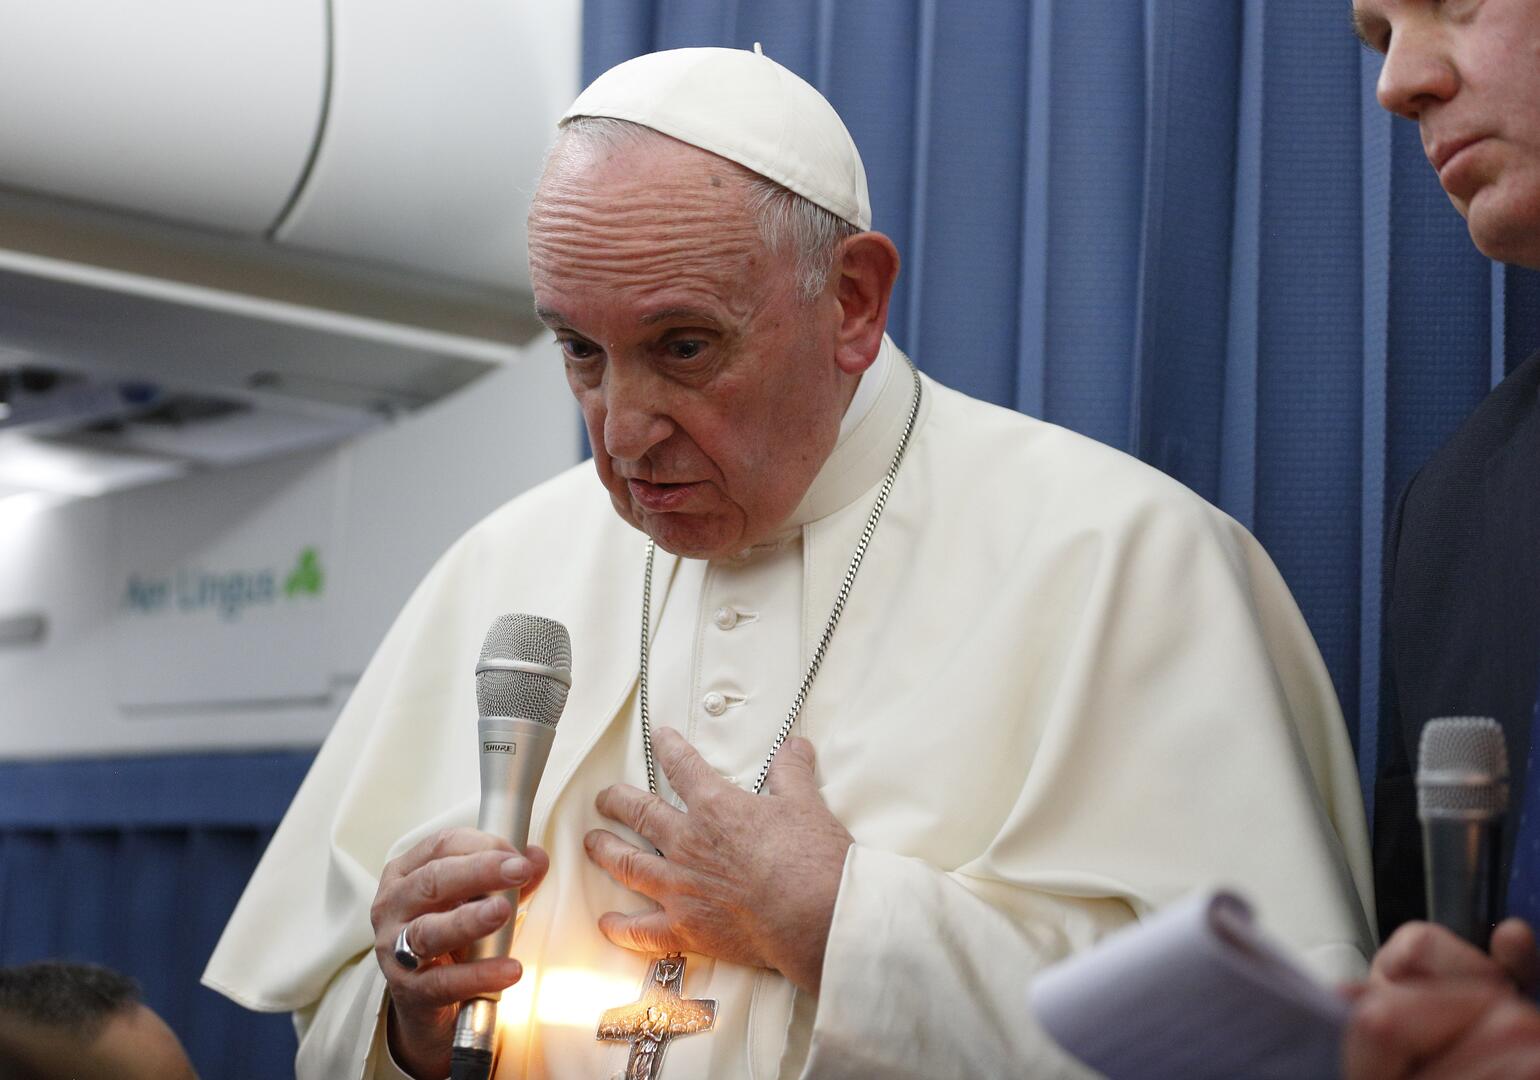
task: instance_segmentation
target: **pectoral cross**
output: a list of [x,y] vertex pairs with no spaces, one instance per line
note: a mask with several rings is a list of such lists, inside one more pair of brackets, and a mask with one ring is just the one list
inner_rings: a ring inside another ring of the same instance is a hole
[[679,953],[659,958],[652,963],[637,1002],[607,1010],[602,1014],[596,1037],[600,1041],[629,1042],[631,1048],[624,1077],[628,1080],[656,1080],[666,1045],[675,1037],[710,1031],[714,1025],[718,1002],[708,999],[684,999],[682,993],[686,958]]

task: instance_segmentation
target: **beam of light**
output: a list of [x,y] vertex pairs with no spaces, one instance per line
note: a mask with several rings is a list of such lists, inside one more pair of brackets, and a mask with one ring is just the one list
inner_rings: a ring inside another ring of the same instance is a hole
[[635,1000],[638,996],[637,980],[576,968],[552,968],[540,979],[536,1007],[537,1020],[543,1024],[577,1027],[595,1028],[600,1014],[606,1009]]
[[575,967],[553,967],[543,971],[528,966],[521,981],[503,994],[498,1010],[499,1026],[520,1026],[528,1022],[532,1013],[536,1023],[541,1025],[596,1030],[600,1016],[604,1010],[636,1000],[639,994],[637,980]]

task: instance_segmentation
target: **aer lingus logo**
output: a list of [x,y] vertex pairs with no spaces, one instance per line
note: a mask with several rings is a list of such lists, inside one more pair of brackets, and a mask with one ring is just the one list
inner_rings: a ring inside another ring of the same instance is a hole
[[286,579],[284,586],[285,596],[292,597],[304,592],[317,597],[322,592],[324,585],[324,576],[321,568],[317,551],[314,547],[307,547],[300,553],[297,563]]
[[171,572],[149,574],[134,572],[129,575],[123,595],[123,606],[129,613],[137,615],[216,613],[222,620],[233,621],[255,609],[275,607],[281,603],[320,597],[324,590],[325,578],[317,546],[307,546],[301,550],[288,573],[282,576],[279,567],[251,567],[212,571],[203,568],[183,567]]

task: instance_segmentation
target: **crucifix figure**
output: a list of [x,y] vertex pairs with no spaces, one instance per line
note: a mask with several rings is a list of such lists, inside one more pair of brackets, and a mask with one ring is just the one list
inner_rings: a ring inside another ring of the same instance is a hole
[[607,1010],[602,1015],[596,1036],[599,1041],[629,1042],[631,1046],[624,1080],[656,1080],[663,1052],[669,1041],[675,1037],[710,1031],[714,1024],[718,1002],[708,999],[684,999],[682,993],[686,958],[679,953],[659,958],[651,964],[638,1002]]

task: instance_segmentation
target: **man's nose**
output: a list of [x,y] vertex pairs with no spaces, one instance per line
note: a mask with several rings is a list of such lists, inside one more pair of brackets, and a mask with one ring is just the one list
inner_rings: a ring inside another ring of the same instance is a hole
[[1460,86],[1458,73],[1448,54],[1441,30],[1438,26],[1415,23],[1401,29],[1393,35],[1378,81],[1376,96],[1380,105],[1388,111],[1416,121],[1429,105],[1449,101]]
[[603,429],[604,449],[613,458],[631,461],[641,460],[654,447],[668,438],[675,428],[666,410],[666,400],[659,380],[651,376],[644,365],[612,362],[606,370],[603,389],[606,414]]

